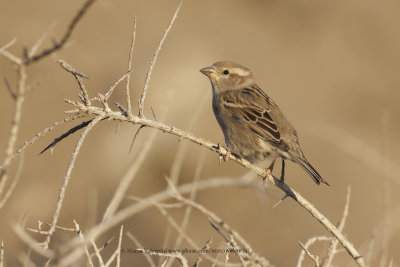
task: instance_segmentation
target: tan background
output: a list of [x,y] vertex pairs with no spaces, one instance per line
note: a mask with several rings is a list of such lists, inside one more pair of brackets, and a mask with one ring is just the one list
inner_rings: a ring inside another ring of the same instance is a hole
[[[316,186],[301,169],[291,163],[287,164],[287,181],[336,224],[341,215],[347,186],[352,185],[350,212],[345,229],[346,236],[365,254],[371,237],[375,242],[373,266],[379,264],[382,231],[383,207],[383,169],[390,173],[392,228],[389,243],[389,254],[398,265],[400,240],[398,229],[399,213],[399,174],[397,165],[390,166],[382,158],[382,153],[398,165],[399,137],[400,35],[399,1],[255,1],[187,1],[183,3],[181,11],[155,66],[146,104],[146,115],[151,118],[151,106],[159,118],[163,105],[169,106],[163,121],[215,142],[224,141],[211,109],[211,86],[199,69],[220,60],[228,59],[239,62],[253,70],[258,83],[278,104],[299,131],[303,149],[310,160],[332,187]],[[91,96],[104,91],[126,71],[133,16],[137,16],[137,40],[135,48],[132,98],[135,106],[154,50],[179,1],[110,1],[100,0],[90,9],[73,34],[69,47],[28,68],[29,83],[36,84],[27,94],[18,144],[64,116],[63,111],[70,108],[62,99],[77,99],[77,87],[73,78],[59,67],[54,59],[62,58],[90,77],[86,84]],[[308,213],[290,200],[272,209],[282,195],[277,189],[271,189],[265,199],[259,199],[250,189],[224,188],[200,193],[197,200],[216,213],[246,238],[256,251],[278,266],[294,266],[300,251],[298,241],[305,242],[309,237],[328,234]],[[136,157],[127,153],[136,127],[122,124],[115,135],[116,122],[101,122],[89,136],[84,144],[71,178],[59,223],[70,228],[74,217],[84,230],[93,223],[88,219],[90,199],[97,199],[97,221],[101,217],[122,175]],[[19,253],[26,250],[9,226],[26,215],[28,227],[35,227],[38,220],[50,221],[71,153],[77,139],[77,134],[57,146],[52,157],[49,152],[38,157],[38,152],[68,127],[63,126],[40,140],[27,150],[22,178],[7,205],[0,212],[0,239],[4,241],[7,266],[15,266]],[[82,1],[26,1],[2,1],[0,12],[0,44],[4,44],[17,37],[17,43],[10,50],[20,56],[24,46],[31,47],[39,37],[53,22],[57,22],[50,39],[59,39]],[[179,143],[176,137],[160,134],[146,163],[127,192],[143,198],[166,188],[164,176],[168,175]],[[165,219],[153,208],[124,222],[125,226],[148,248],[161,248],[167,226]],[[247,170],[231,162],[218,165],[217,154],[205,151],[205,166],[200,179],[220,176],[241,176]],[[201,246],[212,235],[215,247],[223,246],[221,239],[209,225],[206,217],[195,212],[190,221],[189,234]],[[0,146],[5,148],[13,109],[13,104],[3,82],[0,86]],[[179,183],[192,181],[201,148],[190,143]],[[0,73],[15,86],[15,74],[12,64],[0,57]],[[354,146],[354,141],[345,142],[326,123],[360,141],[362,150]],[[207,104],[203,105],[199,121],[192,130],[188,128],[193,114],[205,97]],[[123,266],[144,263],[143,256],[138,255],[123,255]],[[333,261],[338,266],[355,266],[353,262],[344,251]],[[135,152],[139,153],[141,144],[152,130],[145,129],[135,144]],[[382,115],[389,111],[387,134],[382,133]],[[124,90],[119,87],[114,97],[123,104]],[[107,233],[98,244],[117,234],[119,230],[115,228]],[[311,250],[320,254],[328,245],[320,243]],[[173,93],[172,103],[164,103],[168,91]],[[57,242],[72,235],[62,233],[55,236]],[[122,247],[135,247],[126,238]],[[374,166],[363,161],[361,157],[370,157]],[[43,258],[33,256],[34,261],[42,265]],[[171,212],[180,221],[182,212]],[[15,162],[10,174],[15,173]],[[353,154],[346,153],[343,148],[350,150]]]

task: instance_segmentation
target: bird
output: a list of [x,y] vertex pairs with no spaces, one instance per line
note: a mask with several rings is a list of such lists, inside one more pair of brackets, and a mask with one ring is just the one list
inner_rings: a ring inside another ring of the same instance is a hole
[[266,174],[265,178],[271,174],[273,169],[274,164],[277,158],[282,157],[282,173],[281,180],[283,183],[284,175],[284,161],[289,160],[300,165],[318,185],[321,183],[329,185],[308,161],[305,156],[300,146],[297,131],[287,119],[275,102],[258,86],[252,72],[246,67],[231,61],[219,61],[210,66],[201,69],[200,72],[209,78],[212,88],[212,108],[216,118],[224,135],[226,145],[228,149],[228,154],[232,153],[253,163],[261,161],[268,167],[265,170]]

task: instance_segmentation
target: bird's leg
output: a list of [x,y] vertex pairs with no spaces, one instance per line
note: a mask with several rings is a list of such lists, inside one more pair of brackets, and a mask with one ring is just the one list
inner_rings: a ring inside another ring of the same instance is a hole
[[285,170],[285,160],[286,159],[282,158],[282,167],[281,172],[280,183],[283,183],[284,182]]

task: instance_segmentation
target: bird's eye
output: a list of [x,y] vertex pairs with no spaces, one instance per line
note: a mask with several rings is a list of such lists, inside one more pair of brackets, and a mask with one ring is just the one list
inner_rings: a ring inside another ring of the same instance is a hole
[[229,71],[228,70],[224,70],[223,73],[224,75],[228,75],[229,73]]

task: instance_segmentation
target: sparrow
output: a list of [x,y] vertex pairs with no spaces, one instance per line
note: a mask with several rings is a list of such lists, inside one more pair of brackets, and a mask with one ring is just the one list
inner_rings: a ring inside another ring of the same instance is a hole
[[251,71],[247,68],[234,62],[228,61],[221,61],[214,64],[199,71],[208,77],[212,86],[212,107],[216,118],[224,134],[226,146],[228,147],[228,153],[233,153],[253,163],[262,160],[268,166],[265,170],[267,176],[271,174],[275,161],[278,157],[282,157],[282,182],[284,177],[284,160],[289,160],[298,164],[309,174],[316,184],[322,183],[329,185],[312,166],[307,160],[301,149],[296,129],[292,125],[286,118],[277,105],[256,83],[255,79]]

